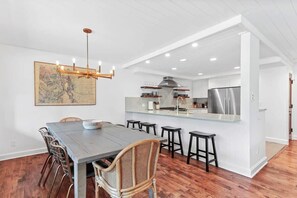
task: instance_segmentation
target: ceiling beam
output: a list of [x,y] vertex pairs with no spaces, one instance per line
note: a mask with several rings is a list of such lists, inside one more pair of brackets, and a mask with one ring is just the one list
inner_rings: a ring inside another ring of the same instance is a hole
[[195,42],[199,40],[210,36],[220,32],[241,24],[241,20],[242,16],[241,15],[237,15],[237,16],[208,28],[198,32],[194,34],[176,42],[157,50],[153,52],[138,58],[122,65],[123,68],[127,68],[132,66],[136,64],[152,58],[156,56],[161,55],[165,53],[173,50],[188,44]]
[[246,19],[243,17],[241,17],[241,22],[245,29],[246,29],[252,33],[263,43],[273,50],[273,51],[279,55],[282,60],[283,63],[288,66],[291,71],[294,65],[290,59],[285,55],[284,55],[282,51],[277,47],[268,39],[253,25]]
[[264,58],[259,60],[259,65],[263,65],[275,63],[280,62],[284,63],[283,62],[283,60],[278,56],[272,56],[274,57],[270,57]]

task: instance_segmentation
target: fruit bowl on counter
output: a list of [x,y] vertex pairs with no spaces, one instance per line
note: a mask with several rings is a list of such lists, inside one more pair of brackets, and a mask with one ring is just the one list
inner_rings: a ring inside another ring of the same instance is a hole
[[90,130],[102,128],[102,125],[103,121],[101,120],[84,120],[83,123],[83,127],[86,129]]

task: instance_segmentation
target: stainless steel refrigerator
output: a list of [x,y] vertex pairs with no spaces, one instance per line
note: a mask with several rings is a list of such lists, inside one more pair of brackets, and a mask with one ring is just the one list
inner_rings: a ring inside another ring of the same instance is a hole
[[211,113],[223,114],[240,115],[240,87],[226,87],[224,88],[217,88],[209,89],[208,92],[208,112]]

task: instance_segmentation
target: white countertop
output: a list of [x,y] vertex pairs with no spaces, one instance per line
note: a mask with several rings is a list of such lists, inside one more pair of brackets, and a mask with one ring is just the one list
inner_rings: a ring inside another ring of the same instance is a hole
[[127,113],[138,113],[154,115],[167,116],[177,117],[184,118],[196,119],[205,120],[219,121],[230,122],[235,122],[240,121],[240,116],[238,115],[228,115],[220,114],[204,113],[194,112],[192,113],[191,111],[187,112],[179,111],[179,113],[175,112],[177,111],[161,110],[155,110],[151,111],[145,110],[126,110]]

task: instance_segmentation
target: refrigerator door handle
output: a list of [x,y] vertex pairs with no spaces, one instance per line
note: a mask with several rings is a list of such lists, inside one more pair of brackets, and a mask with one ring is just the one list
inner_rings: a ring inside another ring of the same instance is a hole
[[228,112],[227,105],[228,107],[227,101],[226,97],[225,99],[224,97],[224,107],[225,105],[224,110],[224,114],[228,114],[228,113],[227,110]]
[[231,111],[231,104],[232,106],[231,101],[231,99],[229,97],[229,114],[233,113]]

